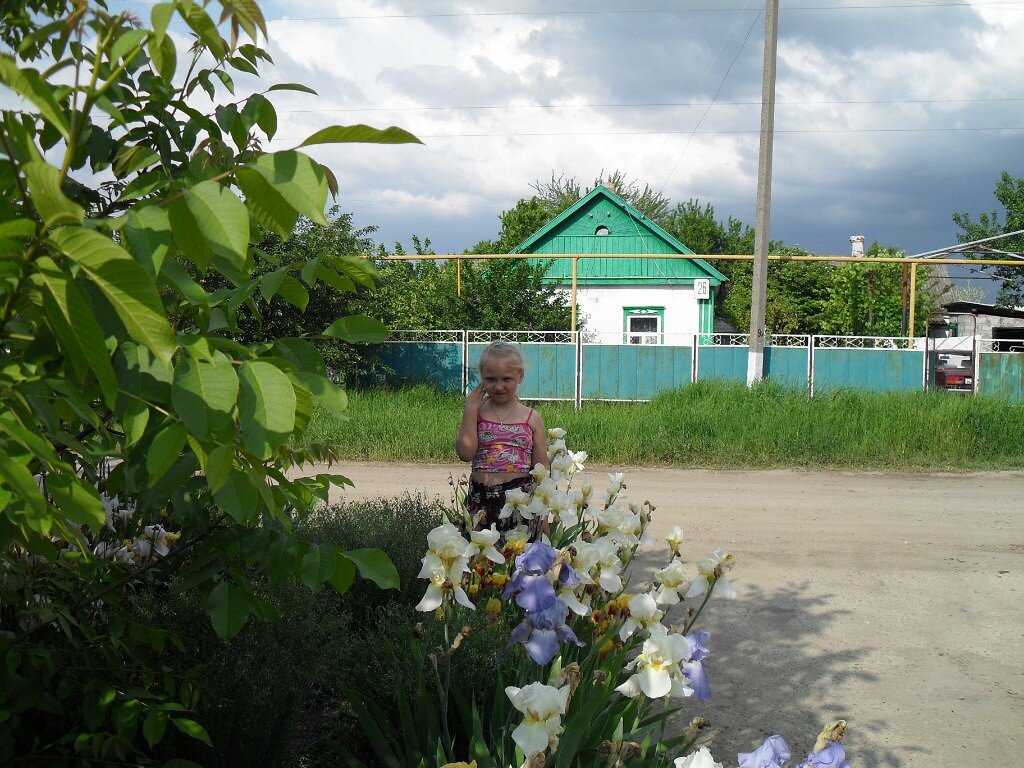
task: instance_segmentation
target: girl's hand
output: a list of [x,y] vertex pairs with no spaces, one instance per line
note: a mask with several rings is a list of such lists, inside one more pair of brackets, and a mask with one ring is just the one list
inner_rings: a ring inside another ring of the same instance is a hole
[[478,411],[483,405],[486,399],[486,393],[483,384],[479,384],[467,395],[466,408]]

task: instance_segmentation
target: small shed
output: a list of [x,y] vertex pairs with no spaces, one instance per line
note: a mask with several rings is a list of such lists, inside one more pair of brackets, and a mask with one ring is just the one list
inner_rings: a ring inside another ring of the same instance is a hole
[[[577,301],[583,320],[583,329],[591,341],[614,344],[666,344],[685,336],[714,333],[714,299],[727,277],[700,258],[649,258],[641,257],[579,259],[577,266]],[[598,186],[515,248],[513,252],[546,256],[609,254],[694,254],[690,249],[611,190]],[[547,273],[545,280],[568,292],[572,284],[572,259],[556,259]]]
[[943,304],[943,311],[929,318],[929,336],[942,338],[993,339],[993,351],[1024,351],[1024,310],[1000,307],[988,304],[959,301]]

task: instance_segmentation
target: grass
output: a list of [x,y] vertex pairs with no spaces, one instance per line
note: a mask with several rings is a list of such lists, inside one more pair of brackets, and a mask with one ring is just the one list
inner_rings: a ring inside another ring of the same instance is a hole
[[[751,390],[741,384],[702,382],[661,394],[649,403],[585,403],[577,413],[570,403],[534,403],[548,425],[566,428],[571,449],[588,451],[591,464],[618,466],[670,466],[712,468],[772,468],[795,467],[868,470],[949,471],[1020,469],[1024,464],[1024,408],[1020,404],[987,398],[962,397],[941,392],[883,394],[836,390],[808,399],[804,394],[766,382]],[[306,442],[336,445],[348,460],[421,462],[455,462],[454,439],[461,415],[463,398],[420,386],[406,389],[350,392],[349,419],[341,420],[322,410],[316,413],[305,435]]]

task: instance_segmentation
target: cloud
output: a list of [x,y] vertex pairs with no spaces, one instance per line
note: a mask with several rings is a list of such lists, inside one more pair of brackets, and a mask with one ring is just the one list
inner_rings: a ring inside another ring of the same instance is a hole
[[[431,237],[437,250],[457,252],[497,233],[497,215],[531,193],[530,182],[563,173],[589,183],[603,171],[621,170],[680,202],[693,197],[713,204],[717,215],[754,222],[763,45],[762,4],[748,0],[721,4],[692,0],[665,9],[600,0],[559,5],[512,0],[499,6],[466,2],[305,1],[264,7],[271,21],[271,47],[281,79],[308,82],[321,96],[281,95],[281,146],[325,125],[340,123],[399,124],[424,138],[424,147],[318,147],[316,156],[333,167],[342,186],[341,207],[355,210],[360,224],[378,224],[384,241],[406,240],[412,232]],[[982,211],[997,207],[991,192],[1002,168],[1021,176],[1020,149],[1024,126],[1024,10],[1010,5],[877,4],[861,1],[781,9],[773,184],[772,237],[824,252],[846,253],[849,234],[860,233],[914,252],[954,243],[953,210]]]

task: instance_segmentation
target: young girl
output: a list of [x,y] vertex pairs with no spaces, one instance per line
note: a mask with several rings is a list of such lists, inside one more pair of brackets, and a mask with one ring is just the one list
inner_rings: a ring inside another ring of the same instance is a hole
[[539,413],[521,403],[517,396],[517,389],[524,377],[524,364],[519,350],[511,343],[499,341],[487,345],[481,354],[479,364],[481,383],[468,395],[456,443],[456,450],[460,459],[472,463],[467,507],[477,529],[487,529],[493,524],[501,531],[508,531],[516,525],[512,518],[501,520],[497,517],[505,503],[505,492],[514,489],[530,490],[532,484],[531,469],[538,463],[548,465],[545,423]]

